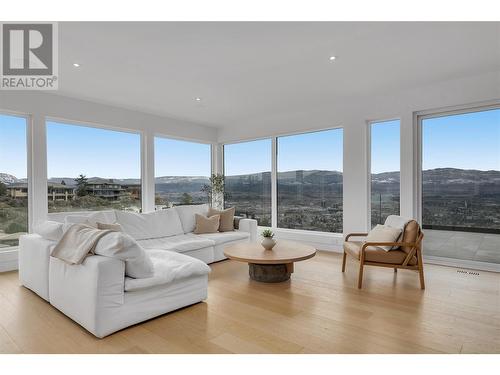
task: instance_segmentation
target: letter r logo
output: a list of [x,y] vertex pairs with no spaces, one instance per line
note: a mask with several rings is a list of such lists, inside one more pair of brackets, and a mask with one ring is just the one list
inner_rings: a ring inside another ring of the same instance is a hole
[[2,24],[2,42],[3,58],[2,62],[3,70],[3,75],[36,75],[40,76],[53,74],[53,35],[52,24]]

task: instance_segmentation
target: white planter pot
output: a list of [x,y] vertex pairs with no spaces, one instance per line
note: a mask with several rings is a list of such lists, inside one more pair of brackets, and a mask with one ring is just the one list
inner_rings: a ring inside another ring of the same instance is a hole
[[272,249],[276,244],[276,240],[275,240],[272,238],[266,237],[262,240],[261,245],[267,250],[272,250]]

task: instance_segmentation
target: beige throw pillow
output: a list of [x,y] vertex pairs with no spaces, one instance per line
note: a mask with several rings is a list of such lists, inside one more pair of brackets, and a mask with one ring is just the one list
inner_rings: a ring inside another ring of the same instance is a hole
[[[368,234],[365,240],[367,242],[394,242],[398,239],[401,234],[401,229],[379,224],[371,230]],[[385,251],[388,251],[392,249],[392,246],[378,246],[377,249],[381,249]]]
[[120,232],[122,232],[122,228],[120,224],[116,223],[105,223],[97,222],[96,221],[97,229],[102,230],[110,230]]
[[197,234],[214,233],[218,232],[220,217],[219,215],[215,215],[210,217],[206,217],[199,214],[195,214],[195,228],[194,233]]
[[233,207],[223,210],[218,210],[211,208],[209,208],[208,215],[208,217],[211,217],[215,215],[219,215],[220,217],[219,231],[221,232],[234,231],[234,223],[235,207]]

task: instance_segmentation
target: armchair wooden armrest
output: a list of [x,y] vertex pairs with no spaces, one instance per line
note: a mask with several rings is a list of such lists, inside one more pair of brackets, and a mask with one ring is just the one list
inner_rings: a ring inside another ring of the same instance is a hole
[[345,240],[346,241],[348,241],[350,237],[359,237],[366,236],[369,234],[367,233],[350,233],[346,235]]
[[408,247],[414,247],[418,244],[414,243],[400,242],[364,242],[362,247],[362,251],[364,251],[367,247],[372,246],[384,246],[399,247],[403,246]]

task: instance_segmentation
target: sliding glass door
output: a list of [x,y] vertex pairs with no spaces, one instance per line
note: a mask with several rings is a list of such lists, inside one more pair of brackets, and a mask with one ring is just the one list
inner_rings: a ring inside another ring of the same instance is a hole
[[439,114],[422,117],[420,121],[422,142],[422,200],[421,205],[422,221],[426,236],[423,252],[427,255],[473,261],[500,263],[500,108],[463,113]]

